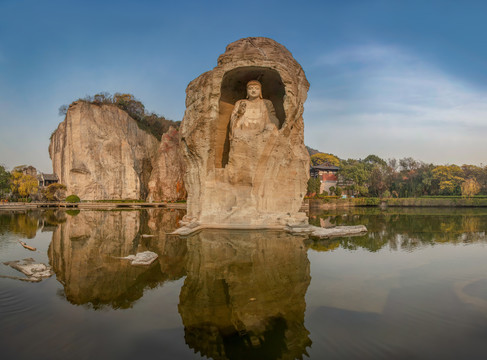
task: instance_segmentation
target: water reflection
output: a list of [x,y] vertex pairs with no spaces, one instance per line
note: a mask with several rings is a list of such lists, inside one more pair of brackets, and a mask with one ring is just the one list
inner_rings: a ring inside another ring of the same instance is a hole
[[26,211],[0,211],[0,235],[2,234],[9,233],[17,235],[22,238],[33,239],[36,235],[38,230],[47,231],[53,231],[57,226],[59,224],[66,221],[66,212],[59,210],[49,210],[45,211],[41,210],[30,210]]
[[[57,277],[36,285],[3,281],[0,293],[1,313],[0,330],[4,334],[0,346],[9,358],[31,358],[32,348],[43,358],[73,356],[87,358],[102,354],[106,357],[161,356],[181,359],[205,357],[215,359],[301,359],[309,353],[312,358],[450,358],[461,352],[468,358],[484,358],[487,306],[486,249],[487,209],[387,209],[356,209],[350,210],[311,214],[314,224],[325,226],[365,224],[370,230],[365,236],[321,241],[291,236],[281,232],[205,231],[184,239],[169,235],[183,216],[184,212],[153,209],[138,211],[35,211],[0,214],[0,252],[6,260],[20,259],[27,251],[17,241],[19,236],[36,236],[38,253],[31,253],[45,263],[46,250]],[[160,258],[149,267],[135,267],[118,258],[146,250],[156,252]],[[468,246],[449,246],[442,243],[461,244],[481,243]],[[366,251],[328,251],[340,248]],[[97,311],[133,308],[132,311]],[[81,306],[67,306],[66,300]],[[310,247],[319,251],[307,251]],[[382,249],[402,251],[378,251]]]
[[190,347],[203,356],[216,359],[301,359],[310,345],[309,333],[304,326],[305,295],[310,282],[310,267],[303,239],[280,232],[205,231],[188,239],[188,253],[186,263],[187,276],[180,294],[179,310],[185,329],[185,340]]
[[[96,309],[108,306],[115,309],[132,307],[135,301],[142,297],[144,289],[155,287],[167,280],[177,278],[183,275],[182,269],[168,267],[164,262],[165,258],[177,259],[177,255],[184,251],[174,244],[175,239],[168,239],[165,233],[173,230],[182,216],[182,212],[166,212],[163,219],[159,219],[159,213],[151,210],[143,213],[135,211],[91,211],[81,212],[75,216],[68,216],[65,222],[56,228],[48,251],[49,261],[58,279],[63,285],[66,299],[76,305],[87,305]],[[137,267],[119,258],[147,250],[154,251],[161,257],[149,267]],[[160,224],[151,228],[150,223]]]
[[[176,228],[183,214],[176,211],[147,210],[142,212],[130,211],[86,211],[69,217],[55,229],[48,253],[50,263],[64,288],[64,295],[69,302],[95,309],[106,308],[121,309],[130,308],[143,294],[146,289],[186,276],[180,295],[179,312],[184,326],[185,340],[189,347],[202,355],[216,359],[246,359],[250,358],[283,359],[302,358],[311,343],[308,332],[304,326],[305,295],[310,282],[310,266],[303,237],[292,236],[282,232],[249,231],[205,231],[184,239],[167,234]],[[136,267],[119,258],[147,250],[156,252],[160,257],[149,267]]]
[[385,210],[365,208],[357,208],[352,210],[335,210],[311,214],[310,222],[318,226],[353,225],[364,224],[368,229],[368,233],[363,236],[351,238],[341,238],[325,240],[314,239],[308,242],[310,247],[318,251],[329,251],[340,247],[345,249],[354,250],[361,248],[374,252],[386,247],[392,250],[399,250],[412,251],[416,249],[441,243],[465,244],[478,242],[483,243],[487,242],[486,234],[487,228],[487,209],[444,209],[438,208],[424,209],[393,208]]

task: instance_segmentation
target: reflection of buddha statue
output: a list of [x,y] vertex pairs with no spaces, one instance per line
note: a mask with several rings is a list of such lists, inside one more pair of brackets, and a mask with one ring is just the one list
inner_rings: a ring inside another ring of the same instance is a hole
[[186,266],[187,276],[180,294],[179,310],[185,329],[185,338],[187,345],[203,356],[214,359],[289,359],[302,358],[311,342],[308,332],[304,326],[305,294],[310,282],[310,269],[305,246],[302,239],[282,232],[260,231],[204,231],[190,238]]
[[247,99],[243,99],[236,102],[231,116],[230,131],[231,129],[230,139],[242,132],[249,132],[254,134],[266,130],[271,130],[277,126],[279,122],[276,116],[274,107],[271,101],[266,99],[262,99],[262,91],[260,82],[256,80],[252,80],[247,83]]

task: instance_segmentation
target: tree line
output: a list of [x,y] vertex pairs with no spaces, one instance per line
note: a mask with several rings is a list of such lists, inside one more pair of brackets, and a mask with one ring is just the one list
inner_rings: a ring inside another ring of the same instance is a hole
[[59,183],[54,183],[42,188],[39,187],[39,182],[36,176],[30,174],[25,171],[27,167],[26,165],[22,165],[14,167],[11,172],[7,171],[6,167],[0,164],[0,200],[18,201],[29,202],[33,200],[55,201],[64,200],[65,196],[66,186]]
[[398,160],[394,159],[385,160],[375,155],[370,155],[363,159],[354,159],[342,160],[332,154],[318,153],[311,156],[312,165],[328,164],[338,166],[338,184],[342,186],[339,191],[345,190],[355,196],[374,197],[410,197],[433,196],[473,196],[478,194],[487,195],[487,166],[465,165],[436,165],[416,160],[410,157]]
[[[102,92],[92,96],[88,95],[83,98],[80,98],[76,101],[81,101],[96,105],[108,105],[115,106],[126,112],[131,118],[135,120],[140,128],[154,135],[159,141],[164,133],[167,132],[170,126],[178,128],[180,124],[180,121],[174,121],[167,119],[163,116],[160,116],[153,112],[147,112],[143,103],[137,99],[136,99],[134,95],[127,93],[116,93],[113,95],[107,92]],[[69,105],[62,105],[59,109],[60,116],[65,116],[69,108]]]

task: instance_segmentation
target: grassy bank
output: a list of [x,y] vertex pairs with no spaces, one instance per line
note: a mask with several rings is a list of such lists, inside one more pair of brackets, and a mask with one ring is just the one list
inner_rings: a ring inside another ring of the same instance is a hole
[[317,199],[309,199],[310,207],[316,207],[326,208],[341,207],[368,206],[410,207],[487,207],[487,197],[483,196],[469,198],[449,196],[450,197],[432,197],[410,198],[358,198],[338,199],[333,197]]

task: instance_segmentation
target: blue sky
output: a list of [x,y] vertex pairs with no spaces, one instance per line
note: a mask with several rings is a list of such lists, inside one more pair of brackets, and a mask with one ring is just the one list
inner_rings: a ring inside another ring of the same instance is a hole
[[247,36],[264,36],[272,38],[287,47],[304,69],[311,86],[305,106],[305,144],[343,158],[362,158],[374,153],[385,159],[410,157],[437,164],[487,164],[487,20],[487,1],[398,1],[285,1],[100,1],[0,0],[0,163],[10,168],[22,164],[30,164],[45,172],[53,171],[48,153],[49,135],[63,119],[58,114],[58,108],[88,94],[104,91],[133,93],[148,109],[174,120],[181,120],[184,113],[185,88],[191,80],[216,66],[217,58],[229,43]]

